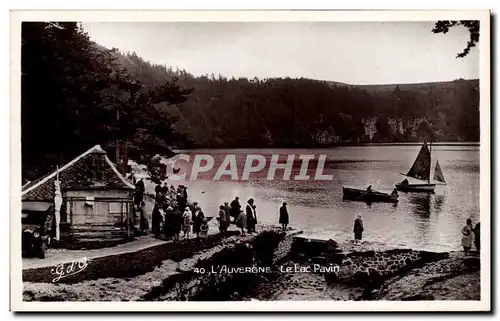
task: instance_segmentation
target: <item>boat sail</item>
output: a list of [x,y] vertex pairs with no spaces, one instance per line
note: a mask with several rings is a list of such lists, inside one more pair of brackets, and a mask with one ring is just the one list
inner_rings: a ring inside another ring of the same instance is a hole
[[425,141],[414,163],[406,175],[406,176],[421,180],[425,180],[428,181],[430,177],[431,157],[430,151],[428,147]]
[[436,161],[436,165],[434,173],[433,180],[446,184],[446,182],[438,161]]
[[[410,184],[406,179],[402,182],[395,185],[398,190],[412,192],[433,192],[436,185],[431,183],[431,153],[432,143],[430,144],[431,148],[429,148],[425,140],[412,166],[407,173],[402,175],[427,182],[428,183],[416,184]],[[437,161],[433,176],[433,180],[446,184],[439,162]]]

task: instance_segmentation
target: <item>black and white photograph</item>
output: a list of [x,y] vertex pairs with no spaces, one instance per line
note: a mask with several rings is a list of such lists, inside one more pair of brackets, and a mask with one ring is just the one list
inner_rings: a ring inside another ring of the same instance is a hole
[[[200,12],[101,12],[79,11],[11,12],[12,149],[18,174],[11,184],[11,308],[15,311],[99,311],[176,311],[217,310],[248,311],[341,310],[490,311],[490,12],[484,11],[350,11]],[[86,304],[71,307],[68,302]]]

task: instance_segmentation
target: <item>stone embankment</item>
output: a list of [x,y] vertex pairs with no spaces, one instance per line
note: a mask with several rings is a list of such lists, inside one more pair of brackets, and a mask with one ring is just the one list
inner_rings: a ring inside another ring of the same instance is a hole
[[[214,289],[233,284],[233,277],[241,277],[248,274],[243,270],[236,273],[226,273],[222,271],[213,274],[212,269],[256,267],[265,265],[269,266],[277,259],[284,256],[289,252],[293,236],[301,231],[289,231],[287,235],[271,227],[266,227],[257,235],[248,235],[242,238],[236,231],[223,236],[219,234],[212,235],[201,245],[196,245],[194,240],[187,240],[176,243],[166,243],[136,252],[104,257],[88,262],[88,267],[83,271],[54,282],[53,267],[23,270],[23,300],[28,301],[96,301],[189,300],[206,297]],[[250,270],[249,274],[259,276],[254,270]],[[249,282],[240,282],[242,288]]]
[[[25,271],[23,298],[29,301],[52,301],[56,300],[101,301],[150,301],[179,300],[186,301],[239,300],[255,299],[265,300],[480,300],[479,257],[452,252],[434,252],[392,247],[382,244],[364,242],[360,245],[349,242],[339,243],[333,241],[315,243],[300,237],[300,231],[288,231],[284,233],[275,228],[267,228],[256,235],[242,237],[238,235],[211,236],[201,248],[194,247],[191,240],[186,240],[187,244],[164,245],[135,253],[129,257],[106,259],[91,270],[58,283],[48,282],[45,271]],[[323,268],[311,270],[312,266]],[[113,268],[119,270],[113,274]]]

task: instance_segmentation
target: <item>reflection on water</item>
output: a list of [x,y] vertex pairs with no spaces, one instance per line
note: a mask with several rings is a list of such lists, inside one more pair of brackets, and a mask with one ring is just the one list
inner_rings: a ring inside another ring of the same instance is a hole
[[[391,193],[395,183],[402,180],[400,173],[406,171],[413,162],[421,146],[363,146],[308,150],[302,149],[218,150],[189,151],[193,154],[210,153],[215,159],[215,167],[220,166],[227,154],[236,154],[239,169],[247,154],[263,154],[268,161],[272,154],[304,154],[327,155],[327,162],[323,173],[333,175],[333,180],[327,181],[308,180],[304,181],[282,180],[284,170],[277,169],[274,180],[267,180],[267,170],[257,173],[252,173],[249,181],[214,181],[209,173],[194,181],[189,180],[178,182],[189,187],[188,191],[190,199],[199,201],[207,215],[217,215],[219,205],[230,201],[237,195],[244,204],[249,197],[255,198],[258,208],[259,222],[277,223],[279,207],[283,201],[287,201],[290,215],[290,226],[299,228],[331,238],[352,238],[353,222],[356,214],[362,214],[365,226],[364,239],[438,250],[460,249],[461,229],[467,218],[471,218],[474,223],[479,221],[479,147],[466,146],[462,148],[458,145],[451,148],[444,146],[433,146],[433,155],[437,156],[447,182],[447,186],[437,186],[434,194],[422,193],[400,193],[399,200],[396,206],[390,203],[367,203],[342,200],[342,186],[364,189],[370,184],[377,191]],[[300,166],[294,166],[291,177],[299,173]]]
[[431,213],[431,199],[434,194],[435,193],[409,193],[408,201],[412,206],[412,212],[422,215],[424,217],[429,217]]
[[444,203],[445,197],[444,195],[435,195],[434,198],[434,211],[437,215],[438,214],[440,213]]

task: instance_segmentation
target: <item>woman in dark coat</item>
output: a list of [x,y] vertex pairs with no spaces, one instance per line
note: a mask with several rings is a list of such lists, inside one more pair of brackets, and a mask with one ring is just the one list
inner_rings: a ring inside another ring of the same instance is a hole
[[250,198],[247,202],[246,210],[247,222],[247,227],[248,233],[256,232],[255,228],[257,222],[256,218],[255,209],[254,199]]
[[174,236],[174,215],[173,208],[170,206],[166,209],[165,214],[165,231],[164,231],[166,239],[169,240],[173,238]]
[[199,206],[198,208],[197,206],[195,219],[193,223],[193,233],[197,234],[198,237],[200,232],[200,227],[202,223],[204,218],[204,214]]
[[180,237],[180,233],[182,229],[183,217],[181,212],[177,210],[175,210],[172,215],[172,223],[173,235],[174,241],[178,241]]
[[157,205],[155,205],[152,212],[152,230],[155,236],[156,237],[160,237],[161,231],[161,220],[162,220],[160,211],[159,210],[159,206]]
[[235,218],[238,217],[239,214],[241,209],[241,206],[239,202],[239,197],[236,196],[234,200],[230,203],[231,211],[231,216]]
[[279,222],[281,225],[282,223],[283,230],[286,231],[287,227],[287,226],[289,223],[289,215],[286,207],[287,205],[287,203],[285,201],[280,209]]
[[474,244],[477,251],[480,251],[480,223],[477,223],[474,228]]
[[362,238],[362,234],[364,230],[362,218],[360,214],[358,214],[356,219],[355,219],[353,232],[354,232],[355,243],[359,243],[359,240],[360,242]]

